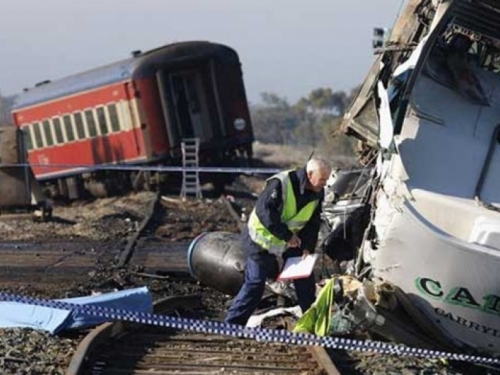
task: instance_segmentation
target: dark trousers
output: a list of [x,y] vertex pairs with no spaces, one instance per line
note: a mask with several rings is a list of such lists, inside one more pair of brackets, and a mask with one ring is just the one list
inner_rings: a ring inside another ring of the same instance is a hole
[[[250,317],[258,306],[264,291],[266,279],[275,279],[278,274],[278,263],[275,256],[266,252],[253,255],[247,258],[244,283],[228,311],[225,320],[226,323],[245,325]],[[309,278],[293,280],[299,304],[303,312],[309,308],[315,300],[315,281],[313,273]],[[302,252],[298,249],[289,249],[283,255],[284,259],[291,256],[300,256]]]

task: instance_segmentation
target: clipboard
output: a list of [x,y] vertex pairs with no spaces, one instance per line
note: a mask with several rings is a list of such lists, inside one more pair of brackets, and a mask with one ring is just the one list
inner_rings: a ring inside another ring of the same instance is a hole
[[297,279],[306,278],[312,274],[316,260],[317,260],[318,254],[311,254],[306,257],[303,260],[302,257],[291,257],[287,259],[280,274],[278,275],[277,280],[280,281],[293,280]]

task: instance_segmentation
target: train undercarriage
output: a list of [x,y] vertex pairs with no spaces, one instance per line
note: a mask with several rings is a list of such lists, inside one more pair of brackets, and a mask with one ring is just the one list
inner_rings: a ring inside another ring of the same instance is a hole
[[[182,160],[167,159],[162,162],[155,162],[137,165],[122,165],[118,164],[97,166],[92,171],[66,177],[44,180],[40,182],[49,197],[73,200],[88,197],[96,197],[100,198],[122,194],[132,191],[180,191],[182,186],[182,172],[183,164]],[[199,167],[234,168],[247,168],[252,166],[253,158],[252,146],[250,144],[224,151],[201,153],[199,157],[200,162]],[[211,173],[199,173],[200,185],[211,183],[216,194],[220,194],[224,192],[226,186],[232,183],[238,174],[234,173]]]

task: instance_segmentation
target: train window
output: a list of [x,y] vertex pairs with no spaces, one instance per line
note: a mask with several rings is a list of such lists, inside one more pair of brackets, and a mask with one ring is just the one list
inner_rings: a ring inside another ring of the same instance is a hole
[[76,126],[76,130],[78,139],[82,139],[85,138],[85,132],[82,115],[82,114],[78,112],[73,114],[74,121]]
[[49,121],[48,122],[47,120],[42,122],[43,126],[43,131],[44,133],[47,146],[52,146],[54,143],[52,132]]
[[128,102],[122,102],[118,105],[119,113],[119,117],[121,120],[121,128],[125,130],[129,130],[132,129],[132,123],[131,104]]
[[117,109],[115,104],[112,104],[108,105],[108,110],[111,126],[111,128],[112,132],[116,132],[120,130],[120,126],[118,114]]
[[75,140],[75,136],[72,124],[71,119],[69,115],[65,115],[66,116],[63,116],[64,129],[65,127],[67,141],[69,141],[70,142]]
[[88,129],[90,138],[91,137],[96,137],[97,135],[97,130],[93,112],[92,110],[88,110],[86,111],[85,112],[85,117],[87,124]]
[[31,133],[29,125],[22,127],[24,143],[27,151],[32,150],[33,148],[33,144],[31,136]]
[[39,123],[34,123],[33,125],[33,129],[35,138],[35,142],[36,148],[42,148],[44,147],[42,135]]
[[99,107],[96,111],[97,111],[98,122],[101,135],[105,135],[109,132],[106,119],[105,112],[103,107]]
[[60,144],[64,142],[64,139],[62,129],[61,122],[59,118],[55,118],[54,117],[53,122],[55,133],[57,143]]

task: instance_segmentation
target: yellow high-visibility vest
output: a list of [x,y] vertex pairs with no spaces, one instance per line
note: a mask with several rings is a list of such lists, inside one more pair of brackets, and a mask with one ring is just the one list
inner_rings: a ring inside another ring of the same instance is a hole
[[292,332],[301,333],[312,333],[318,336],[325,336],[330,334],[331,329],[332,309],[334,305],[334,286],[335,278],[331,278],[321,290],[312,306],[306,311],[298,321]]
[[[267,181],[276,178],[281,181],[282,189],[282,196],[283,202],[281,216],[281,222],[287,225],[290,231],[297,234],[307,223],[311,218],[319,202],[318,198],[305,205],[301,210],[297,212],[297,204],[289,174],[292,170],[279,173],[269,178]],[[254,208],[250,216],[248,224],[249,234],[252,240],[263,248],[276,255],[280,255],[286,250],[286,242],[273,235],[260,221]]]

